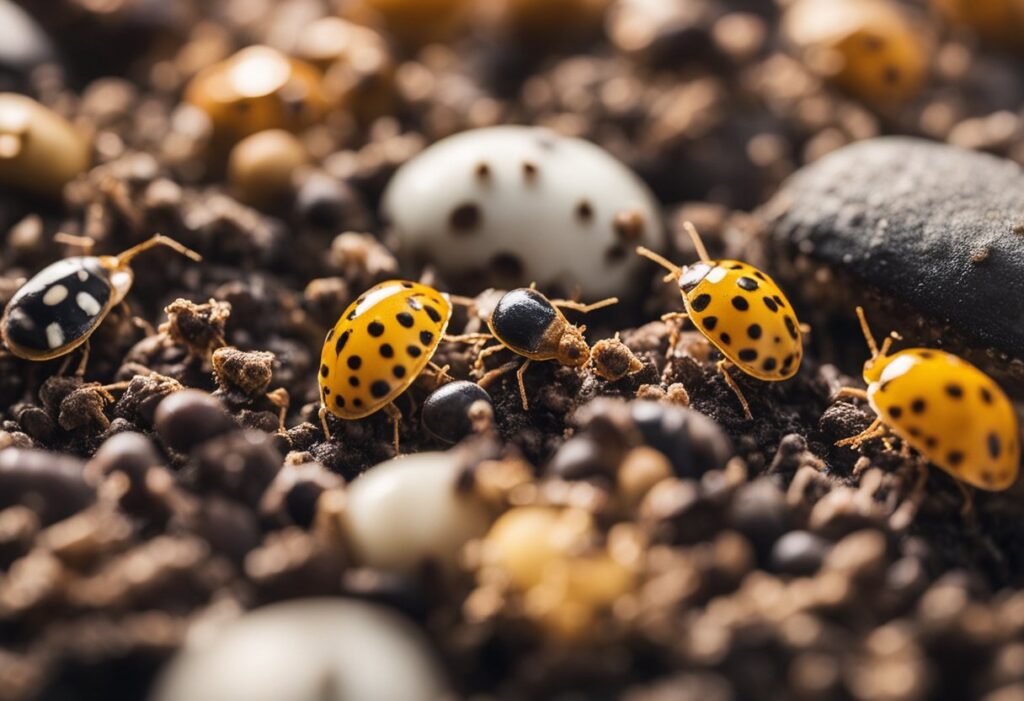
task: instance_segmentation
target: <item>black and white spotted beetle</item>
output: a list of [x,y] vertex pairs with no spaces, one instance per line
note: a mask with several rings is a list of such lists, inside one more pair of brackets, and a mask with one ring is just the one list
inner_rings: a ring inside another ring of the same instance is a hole
[[156,246],[166,246],[196,261],[201,261],[201,256],[170,238],[158,234],[116,256],[82,256],[70,257],[49,265],[24,284],[9,301],[0,320],[0,334],[8,351],[21,358],[37,361],[43,361],[62,356],[83,345],[113,307],[122,301],[133,284],[134,276],[129,264],[134,257]]
[[[484,360],[489,356],[506,348],[527,359],[518,367],[517,376],[523,410],[529,408],[523,375],[532,362],[553,360],[570,367],[579,367],[586,364],[590,357],[590,349],[583,335],[585,327],[576,326],[567,320],[560,309],[568,309],[586,313],[618,303],[618,299],[613,297],[589,305],[569,300],[551,300],[531,286],[510,291],[503,295],[487,320],[489,333],[447,337],[448,341],[484,341],[494,338],[500,343],[480,352],[475,363],[477,370],[482,372]],[[479,382],[483,388],[514,365],[507,365],[485,374]]]

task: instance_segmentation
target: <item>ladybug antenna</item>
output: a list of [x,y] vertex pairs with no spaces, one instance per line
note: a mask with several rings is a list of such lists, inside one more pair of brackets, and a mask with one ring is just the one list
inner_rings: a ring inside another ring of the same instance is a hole
[[872,355],[872,361],[884,354],[891,342],[891,338],[887,338],[883,346],[883,349],[880,353],[879,348],[868,324],[863,307],[857,305],[856,311],[861,327],[864,336]]
[[695,226],[689,221],[685,221],[683,224],[684,228],[688,233],[701,261],[708,264],[711,260],[709,255]]
[[152,248],[159,246],[165,246],[195,261],[200,262],[202,258],[200,254],[186,247],[175,240],[166,236],[160,234],[156,234],[151,238],[128,249],[117,256],[118,263],[123,266],[127,264],[138,255]]
[[678,278],[682,273],[681,268],[672,264],[669,260],[658,254],[642,246],[635,248],[637,254],[650,260],[669,271],[669,278]]

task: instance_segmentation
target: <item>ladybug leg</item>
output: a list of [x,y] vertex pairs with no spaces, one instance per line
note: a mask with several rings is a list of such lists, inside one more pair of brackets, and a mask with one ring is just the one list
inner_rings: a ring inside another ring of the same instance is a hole
[[498,378],[510,371],[518,367],[518,361],[513,360],[487,372],[477,382],[478,386],[485,389]]
[[325,406],[321,404],[318,415],[325,437],[325,439],[330,440],[332,436],[327,421],[327,416],[328,412]]
[[966,521],[974,521],[974,507],[973,490],[964,483],[959,480],[953,479],[962,495],[963,501],[961,508],[961,516]]
[[841,387],[832,397],[832,401],[848,398],[854,398],[867,401],[868,398],[867,391],[862,389],[851,387]]
[[445,366],[441,367],[432,362],[429,362],[427,367],[435,373],[435,388],[440,386],[448,382],[454,381],[454,378],[449,375],[447,371],[450,369],[450,365],[446,364]]
[[527,396],[525,387],[524,376],[526,371],[532,362],[530,359],[526,359],[524,363],[520,367],[517,372],[517,378],[520,395],[524,412],[529,409]]
[[888,429],[882,422],[881,418],[876,418],[865,430],[858,434],[841,440],[835,443],[835,447],[840,447],[851,446],[856,449],[864,442],[887,435]]
[[392,402],[382,407],[392,422],[393,428],[393,443],[396,457],[400,455],[400,424],[402,416],[401,410]]
[[716,367],[729,387],[734,392],[742,407],[746,420],[752,420],[753,416],[750,410],[748,402],[737,383],[728,371],[728,367],[732,364],[728,361],[724,359],[719,361]]
[[470,334],[454,335],[445,335],[443,338],[444,342],[474,344],[484,342],[494,337],[489,333],[468,333]]
[[683,324],[688,317],[687,312],[669,312],[660,317],[661,321],[670,324],[671,328],[667,353],[671,354],[678,342]]

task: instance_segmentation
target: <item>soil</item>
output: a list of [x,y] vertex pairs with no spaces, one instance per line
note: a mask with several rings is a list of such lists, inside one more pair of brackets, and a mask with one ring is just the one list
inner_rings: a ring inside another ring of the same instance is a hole
[[[154,2],[111,3],[59,0],[21,3],[42,24],[61,58],[25,68],[0,56],[0,84],[29,94],[93,135],[94,166],[69,184],[57,201],[0,188],[0,305],[43,266],[84,250],[53,239],[58,232],[94,239],[96,254],[117,254],[158,231],[203,254],[202,264],[156,249],[132,261],[136,283],[93,335],[84,377],[74,374],[79,355],[36,363],[0,353],[0,701],[142,700],[189,630],[228,604],[243,609],[304,596],[353,596],[393,606],[419,625],[435,645],[458,698],[774,701],[778,699],[896,701],[1024,698],[1024,490],[970,491],[970,507],[956,481],[895,441],[838,449],[835,442],[864,430],[875,416],[862,401],[833,399],[840,386],[856,386],[867,351],[848,306],[820,302],[794,283],[793,303],[812,326],[800,372],[788,382],[767,383],[733,372],[754,416],[749,421],[716,367],[719,354],[692,326],[678,329],[660,315],[683,310],[678,291],[655,269],[617,306],[583,317],[590,343],[618,337],[643,368],[628,373],[630,356],[616,344],[602,346],[599,369],[534,362],[524,377],[530,408],[524,411],[514,371],[487,385],[492,409],[457,425],[477,430],[456,446],[470,473],[488,463],[528,464],[536,501],[590,510],[603,540],[615,524],[635,524],[645,543],[635,589],[599,615],[582,641],[552,637],[511,592],[502,608],[476,610],[481,584],[471,566],[452,582],[427,567],[415,578],[368,570],[324,534],[319,498],[394,455],[391,420],[382,412],[356,422],[329,418],[330,440],[320,425],[317,375],[323,335],[349,303],[376,282],[404,276],[493,306],[494,293],[452,287],[428,265],[402,262],[377,206],[394,170],[429,144],[458,130],[504,123],[536,124],[594,141],[636,170],[663,203],[675,261],[696,258],[681,222],[694,221],[712,253],[785,268],[786,283],[816,270],[796,256],[781,262],[761,207],[793,172],[848,143],[890,133],[958,143],[1024,163],[1020,58],[932,19],[931,79],[918,97],[896,106],[863,104],[816,76],[778,40],[779,9],[770,2],[701,2],[638,50],[598,27],[556,36],[488,25],[427,48],[391,43],[395,72],[386,109],[366,116],[339,110],[299,135],[313,159],[283,203],[243,205],[226,180],[224,154],[181,105],[183,87],[199,69],[253,43],[288,45],[304,18],[328,15],[330,3],[284,0],[258,12],[239,2],[184,2],[166,14]],[[424,375],[398,401],[402,453],[448,449],[449,440],[421,427],[420,408],[438,380]],[[672,470],[631,497],[624,467],[642,445],[662,451]],[[455,379],[471,379],[474,347],[444,341],[433,359]],[[478,333],[482,320],[458,307],[448,333]],[[901,311],[878,322],[915,318],[899,295],[888,294],[877,306]],[[908,345],[929,337],[909,322],[901,328]],[[508,350],[489,359],[489,369],[516,359]],[[994,136],[993,114],[1014,122]],[[857,278],[836,274],[835,284],[856,287]]]

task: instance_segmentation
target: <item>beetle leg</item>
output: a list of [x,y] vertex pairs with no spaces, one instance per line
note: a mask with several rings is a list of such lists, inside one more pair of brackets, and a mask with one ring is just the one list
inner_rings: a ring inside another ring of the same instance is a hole
[[481,372],[484,370],[484,362],[487,357],[503,350],[506,346],[499,344],[482,350],[478,355],[474,363],[474,370]]
[[326,440],[330,440],[332,437],[327,421],[327,416],[328,412],[325,406],[321,404],[318,415]]
[[475,310],[476,304],[476,299],[459,295],[447,294],[448,299],[452,304],[465,307],[471,310]]
[[957,486],[962,495],[963,501],[961,508],[961,516],[966,521],[974,519],[974,502],[972,489],[964,483],[954,478],[954,482]]
[[383,407],[384,411],[392,421],[393,429],[393,441],[396,458],[400,455],[400,422],[402,417],[402,413],[392,401]]
[[282,387],[266,393],[266,397],[273,405],[278,407],[279,411],[279,427],[278,432],[283,434],[286,430],[286,425],[285,421],[290,404],[290,397],[286,389]]
[[732,364],[727,360],[723,359],[718,362],[717,368],[730,388],[734,393],[739,401],[743,409],[745,418],[752,421],[753,417],[748,402],[735,380],[728,371],[728,367]]
[[619,301],[617,297],[611,297],[589,304],[584,304],[576,301],[559,299],[555,300],[550,300],[553,306],[563,309],[567,309],[583,313],[589,313],[596,310],[617,304]]
[[524,363],[520,367],[517,372],[518,385],[523,409],[525,411],[529,409],[527,396],[525,387],[524,376],[525,372],[532,362],[530,359],[526,359]]
[[87,339],[82,345],[82,354],[77,368],[75,374],[76,377],[80,378],[84,376],[90,353],[90,343]]
[[836,447],[852,446],[854,448],[858,448],[863,442],[884,436],[888,432],[888,428],[883,424],[881,418],[876,418],[865,430],[858,434],[841,440],[835,443]]
[[485,389],[498,378],[510,371],[518,367],[518,361],[513,360],[487,372],[477,382],[478,386]]

